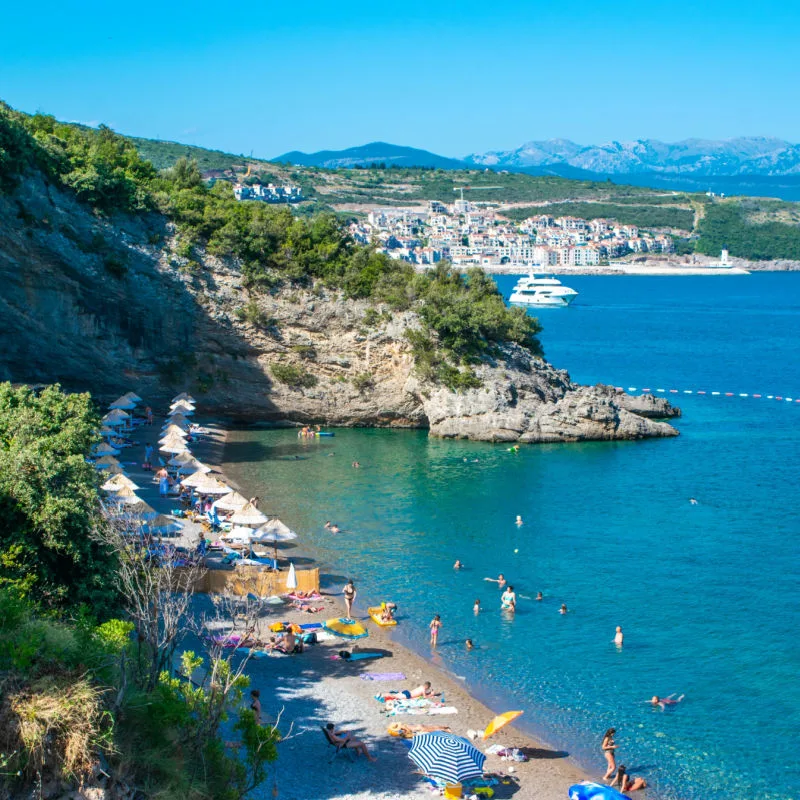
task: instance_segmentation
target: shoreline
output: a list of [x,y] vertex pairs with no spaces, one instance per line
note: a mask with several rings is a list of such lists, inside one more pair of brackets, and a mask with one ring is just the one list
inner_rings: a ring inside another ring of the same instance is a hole
[[[377,691],[410,687],[428,679],[436,691],[445,692],[448,704],[459,708],[458,715],[439,718],[399,717],[395,719],[409,724],[435,722],[450,725],[456,735],[465,735],[468,729],[482,731],[491,719],[508,708],[492,708],[480,698],[480,688],[462,680],[409,645],[399,641],[394,629],[381,628],[373,623],[357,601],[353,615],[369,629],[369,639],[356,641],[357,650],[382,651],[386,654],[378,660],[352,663],[333,661],[336,673],[346,668],[353,677],[347,684],[345,699],[337,696],[337,703],[344,703],[348,708],[347,724],[371,746],[375,745],[379,756],[397,749],[398,741],[387,734],[385,728],[394,719],[381,715],[382,707],[371,696]],[[486,771],[506,773],[511,765],[513,777],[520,782],[513,789],[513,796],[519,800],[563,800],[570,785],[585,780],[598,780],[602,775],[600,768],[594,777],[566,751],[557,750],[526,729],[523,722],[518,726],[509,725],[489,742],[520,749],[530,758],[524,763],[506,762],[495,756],[487,756]],[[295,658],[250,660],[248,667],[255,685],[274,664],[296,664],[312,655],[318,678],[304,688],[304,699],[313,698],[319,706],[328,707],[330,702],[326,671],[330,665],[321,653],[328,650],[350,649],[351,642],[339,640],[333,643],[325,642]],[[320,583],[326,610],[318,615],[306,614],[287,608],[282,619],[299,622],[317,621],[345,613],[338,577],[322,574]],[[359,680],[354,676],[373,669],[382,672],[403,672],[408,680],[394,683],[378,683]],[[406,786],[399,795],[398,787],[390,791],[389,797],[428,797],[430,793],[425,784],[418,782],[418,787]],[[223,421],[213,421],[221,439],[223,473],[228,462],[224,456],[230,429]],[[315,551],[304,544],[292,551],[292,557],[309,558],[322,568]],[[225,477],[231,486],[246,495],[253,487],[242,486]],[[403,764],[412,778],[414,767],[403,751]],[[507,787],[496,787],[498,797],[506,797]],[[261,787],[255,797],[267,795],[265,787]],[[268,709],[265,703],[265,711],[276,715],[280,709]],[[357,797],[352,786],[346,796]],[[313,795],[293,795],[297,800]]]

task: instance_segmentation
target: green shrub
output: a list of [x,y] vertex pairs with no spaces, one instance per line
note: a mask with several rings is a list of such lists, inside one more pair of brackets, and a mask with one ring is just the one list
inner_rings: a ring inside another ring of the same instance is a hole
[[317,352],[313,345],[301,345],[292,345],[289,349],[300,357],[306,360],[315,360],[317,356]]
[[300,387],[309,388],[315,386],[318,381],[314,375],[306,371],[301,367],[289,364],[273,364],[270,368],[271,373],[279,382],[292,387]]
[[372,373],[368,372],[362,372],[354,376],[350,381],[356,390],[362,393],[373,388],[375,383]]

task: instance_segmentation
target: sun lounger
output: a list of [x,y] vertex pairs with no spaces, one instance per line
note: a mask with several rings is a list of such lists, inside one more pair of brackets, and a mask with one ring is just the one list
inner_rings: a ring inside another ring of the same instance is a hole
[[335,741],[330,732],[324,725],[321,729],[328,745],[335,748],[335,751],[329,760],[329,764],[338,756],[345,753],[352,762],[355,758],[356,754],[352,749],[348,748],[348,744],[347,740],[341,742]]

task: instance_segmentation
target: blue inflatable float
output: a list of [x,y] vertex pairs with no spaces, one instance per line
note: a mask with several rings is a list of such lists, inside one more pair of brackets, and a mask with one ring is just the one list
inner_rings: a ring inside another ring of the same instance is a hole
[[569,787],[569,796],[570,800],[628,800],[628,798],[612,787],[591,782],[583,782]]

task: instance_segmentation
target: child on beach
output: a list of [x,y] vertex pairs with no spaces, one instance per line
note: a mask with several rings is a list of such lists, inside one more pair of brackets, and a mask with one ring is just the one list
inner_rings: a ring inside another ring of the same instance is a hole
[[431,622],[429,626],[430,630],[430,642],[431,646],[435,648],[437,646],[439,630],[441,629],[442,625],[440,618],[440,615],[436,614]]
[[644,778],[638,777],[634,777],[628,774],[625,765],[620,765],[616,775],[610,785],[614,787],[618,787],[619,791],[625,793],[646,788],[647,784]]

